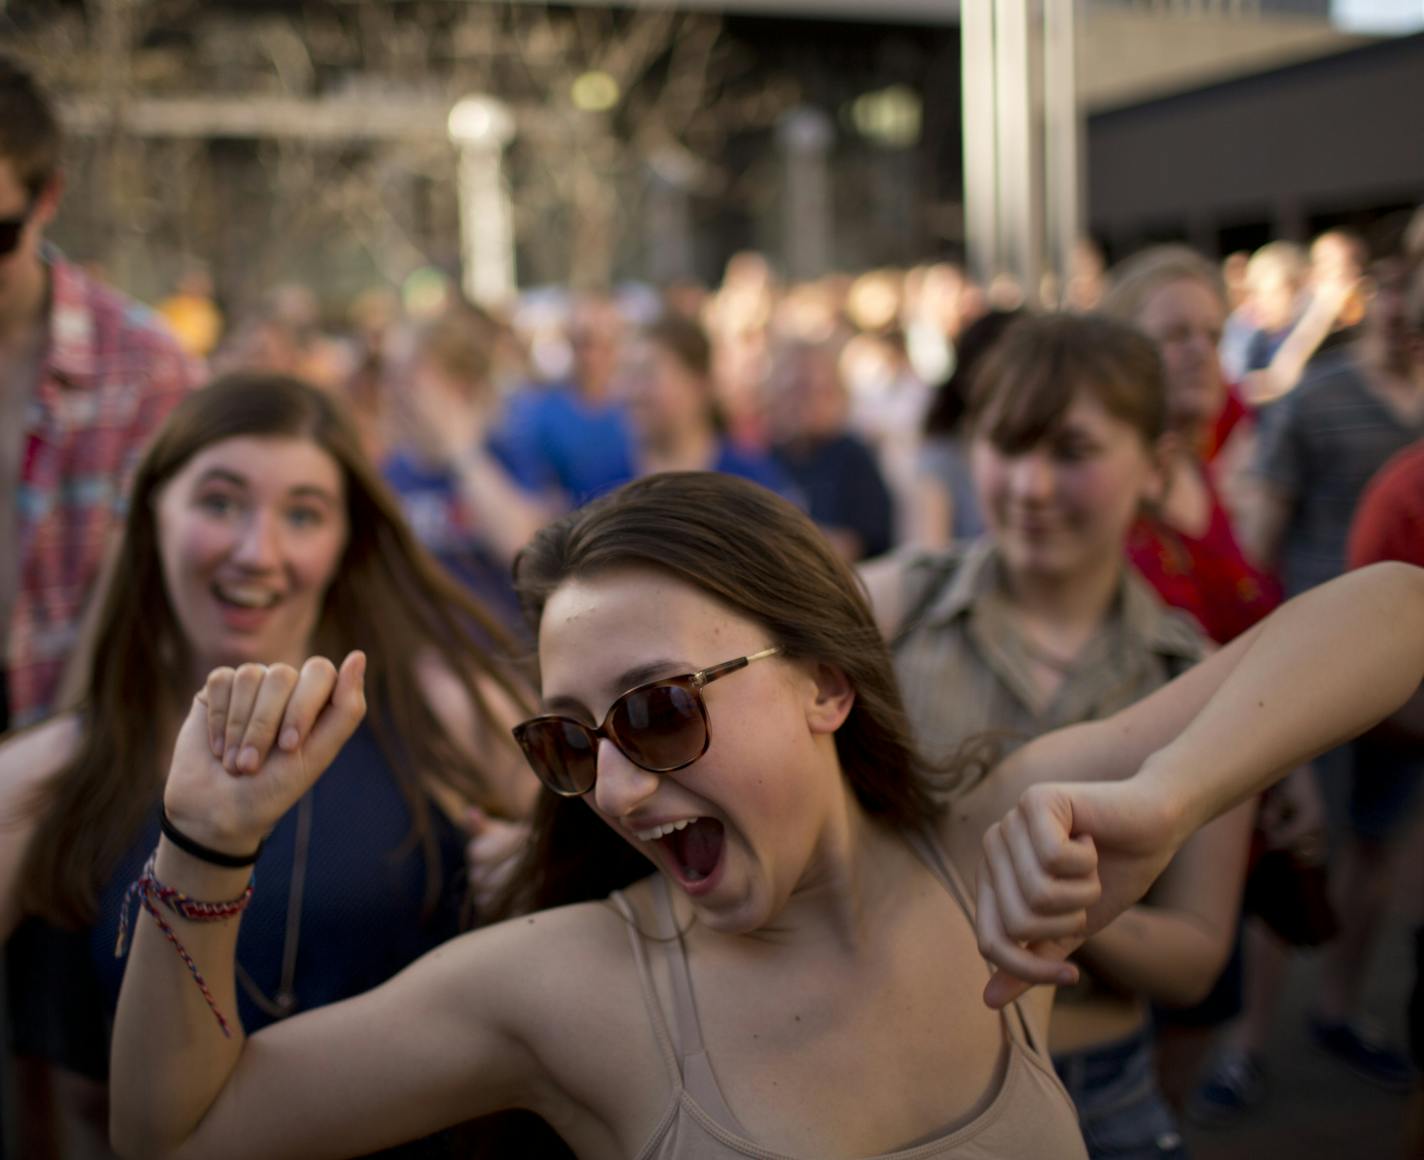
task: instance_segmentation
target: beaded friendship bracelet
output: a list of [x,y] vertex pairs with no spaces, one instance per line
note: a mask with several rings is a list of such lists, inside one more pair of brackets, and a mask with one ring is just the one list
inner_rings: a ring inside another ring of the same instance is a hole
[[131,906],[135,900],[149,913],[190,972],[225,1037],[231,1038],[231,1029],[195,962],[159,909],[159,902],[185,920],[197,922],[220,921],[237,916],[247,907],[253,892],[253,880],[249,879],[247,887],[237,898],[224,902],[206,902],[193,899],[175,888],[163,885],[155,876],[157,850],[150,856],[138,878],[126,890],[121,910],[114,957],[123,957],[129,945]]

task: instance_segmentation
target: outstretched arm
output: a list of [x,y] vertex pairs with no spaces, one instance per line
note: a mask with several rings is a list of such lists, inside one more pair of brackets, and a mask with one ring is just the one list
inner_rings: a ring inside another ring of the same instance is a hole
[[1150,697],[1113,717],[1049,734],[1018,751],[987,784],[997,787],[957,813],[985,819],[1004,803],[1003,793],[1024,796],[985,832],[986,872],[980,874],[980,940],[983,951],[1001,970],[985,997],[999,1005],[1032,983],[1062,981],[1072,973],[1060,960],[1090,932],[1100,929],[1144,894],[1188,834],[1319,753],[1359,733],[1404,704],[1424,679],[1424,570],[1387,563],[1349,574],[1290,601],[1258,627]]
[[[566,958],[545,945],[559,924],[507,925],[447,943],[371,993],[290,1019],[246,1040],[234,1019],[225,1037],[213,1015],[235,1016],[234,958],[239,920],[192,922],[164,910],[159,909],[193,963],[187,965],[146,914],[132,915],[134,940],[116,1018],[112,1073],[112,1136],[122,1154],[138,1157],[337,1157],[369,1152],[505,1106],[559,1107],[553,1080],[537,1058],[549,1046],[523,1034],[549,1014],[551,991],[538,966]],[[363,657],[353,653],[338,672],[328,661],[313,659],[298,673],[286,666],[250,666],[213,674],[181,730],[164,799],[169,818],[184,835],[223,854],[249,853],[334,758],[363,716]],[[164,884],[202,901],[239,898],[248,881],[248,869],[228,869],[185,852],[165,838],[158,847],[154,875]],[[470,987],[472,975],[500,985]],[[202,975],[208,995],[195,985],[195,972]]]

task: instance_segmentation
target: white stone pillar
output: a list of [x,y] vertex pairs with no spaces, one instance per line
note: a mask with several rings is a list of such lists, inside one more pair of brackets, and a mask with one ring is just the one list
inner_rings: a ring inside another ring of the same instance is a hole
[[514,135],[514,119],[504,104],[483,94],[464,97],[450,110],[447,132],[458,150],[458,193],[462,263],[462,287],[468,299],[479,304],[499,304],[509,299],[516,290],[512,209],[504,179],[502,161],[504,148]]
[[969,0],[961,5],[961,40],[965,229],[968,271],[977,282],[987,285],[1000,268],[998,162],[998,142],[996,110],[993,0]]

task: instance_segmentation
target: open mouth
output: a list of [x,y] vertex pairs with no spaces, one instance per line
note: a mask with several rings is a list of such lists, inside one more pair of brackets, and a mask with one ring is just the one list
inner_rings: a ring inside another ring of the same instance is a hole
[[281,599],[280,594],[264,588],[244,585],[224,585],[215,583],[212,588],[213,595],[221,603],[235,608],[251,610],[264,610],[275,606]]
[[695,885],[710,877],[719,864],[724,844],[724,828],[722,822],[709,818],[698,818],[663,835],[656,840],[665,848],[685,885]]

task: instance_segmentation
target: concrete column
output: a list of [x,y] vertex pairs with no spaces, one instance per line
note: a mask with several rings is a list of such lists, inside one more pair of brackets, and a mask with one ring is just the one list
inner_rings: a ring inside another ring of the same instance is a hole
[[1043,110],[1047,257],[1061,287],[1065,285],[1073,266],[1075,248],[1085,232],[1084,207],[1086,203],[1083,118],[1077,97],[1076,58],[1076,0],[1044,0],[1043,25]]
[[1043,166],[1036,121],[1040,106],[1035,65],[1037,30],[1029,19],[1030,0],[995,0],[995,75],[999,169],[1000,219],[1000,270],[1018,281],[1029,303],[1036,302],[1043,258],[1042,187]]
[[646,275],[654,284],[665,285],[695,277],[695,251],[691,218],[690,192],[697,173],[695,161],[680,150],[669,149],[655,154],[650,163],[644,243],[646,256],[644,264]]
[[1046,261],[1060,286],[1067,281],[1075,245],[1083,234],[1082,133],[1075,66],[1077,0],[966,0],[961,9],[962,27],[966,229],[971,273],[985,285],[1004,275],[1019,283],[1029,304],[1038,302]]
[[514,134],[514,119],[503,103],[482,94],[464,97],[451,110],[448,121],[449,136],[458,149],[458,188],[462,265],[462,287],[469,300],[481,304],[498,304],[508,299],[516,291],[512,210],[504,179],[502,163],[503,150]]
[[968,270],[973,279],[986,286],[1000,267],[999,228],[998,149],[994,49],[994,12],[992,0],[971,0],[961,6],[961,71],[963,91],[963,125],[965,230]]

